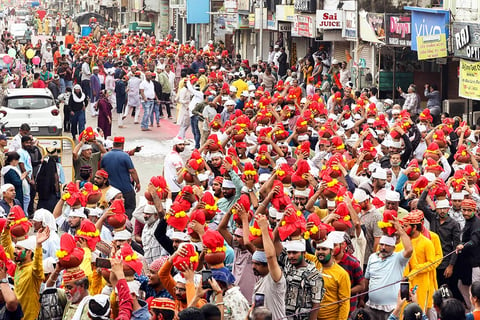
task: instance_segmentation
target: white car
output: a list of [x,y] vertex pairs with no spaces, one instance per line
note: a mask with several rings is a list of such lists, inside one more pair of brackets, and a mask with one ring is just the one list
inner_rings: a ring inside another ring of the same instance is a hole
[[17,133],[21,124],[26,123],[31,127],[31,133],[35,136],[57,136],[62,135],[63,123],[62,117],[60,111],[52,94],[49,89],[42,89],[21,88],[17,89],[7,89],[4,93],[3,100],[0,108],[0,112],[3,116],[1,121],[6,124],[6,129],[10,131],[14,136]]
[[18,40],[21,42],[26,42],[25,36],[25,32],[28,28],[28,25],[25,23],[14,23],[16,24],[12,24],[10,28],[10,32],[16,42]]

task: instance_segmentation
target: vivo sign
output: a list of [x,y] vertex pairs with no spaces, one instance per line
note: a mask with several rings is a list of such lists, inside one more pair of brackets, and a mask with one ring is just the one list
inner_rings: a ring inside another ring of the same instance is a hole
[[406,10],[412,10],[411,29],[411,48],[413,51],[417,51],[417,37],[436,35],[445,34],[448,39],[448,32],[450,15],[450,11],[411,7],[405,7]]

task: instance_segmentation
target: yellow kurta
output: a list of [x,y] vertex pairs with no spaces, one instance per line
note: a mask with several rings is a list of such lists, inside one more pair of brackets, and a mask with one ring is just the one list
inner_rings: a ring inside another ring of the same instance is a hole
[[[431,231],[430,230],[431,240],[435,250],[435,256],[434,261],[438,261],[434,264],[434,268],[431,272],[431,282],[433,283],[435,291],[438,289],[437,276],[436,272],[437,272],[436,268],[441,264],[442,260],[440,260],[443,256],[443,251],[441,246],[441,242],[439,236],[435,233]],[[432,295],[429,296],[433,299]]]
[[[34,254],[33,261],[29,263],[18,265],[17,266],[14,277],[15,284],[14,291],[22,307],[24,314],[24,320],[35,320],[38,316],[40,310],[39,293],[41,284],[44,280],[43,265],[43,258],[42,247],[36,247]],[[14,257],[14,249],[9,230],[6,229],[2,232],[1,241],[6,253],[12,258]]]
[[44,31],[46,36],[47,34],[47,37],[50,33],[50,28],[49,30],[50,25],[49,25],[50,23],[48,19],[45,19],[44,22]]
[[330,303],[348,298],[351,296],[351,284],[349,274],[339,265],[335,263],[329,268],[324,268],[315,255],[306,253],[305,258],[309,261],[314,263],[317,269],[321,271],[324,283],[325,293],[320,305],[321,308],[318,313],[317,320],[326,320],[333,319],[346,320],[348,317],[350,309],[350,300],[348,299],[344,302],[327,306]]
[[[433,306],[432,296],[435,290],[435,287],[431,280],[431,272],[435,269],[436,265],[432,265],[428,268],[424,268],[435,260],[435,249],[431,240],[421,234],[416,238],[411,239],[414,250],[411,258],[404,271],[405,276],[409,278],[410,286],[412,288],[418,286],[416,290],[418,303],[423,310],[430,308]],[[422,270],[418,274],[418,270]]]

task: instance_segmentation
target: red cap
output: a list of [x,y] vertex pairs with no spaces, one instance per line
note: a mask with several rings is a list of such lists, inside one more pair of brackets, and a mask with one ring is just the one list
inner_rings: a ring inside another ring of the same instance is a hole
[[102,169],[99,169],[95,174],[104,178],[107,178],[108,180],[109,175],[107,174],[109,173]]
[[115,143],[125,143],[125,137],[120,136],[114,137],[113,143],[114,142]]

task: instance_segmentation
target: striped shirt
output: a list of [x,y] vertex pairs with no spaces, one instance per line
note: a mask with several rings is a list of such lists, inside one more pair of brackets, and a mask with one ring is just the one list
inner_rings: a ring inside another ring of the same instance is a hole
[[[363,271],[358,260],[354,257],[347,253],[345,253],[342,259],[338,264],[344,269],[346,270],[350,277],[351,287],[353,287],[361,283],[364,279]],[[350,303],[350,313],[356,309],[357,303],[358,298],[351,298]]]

